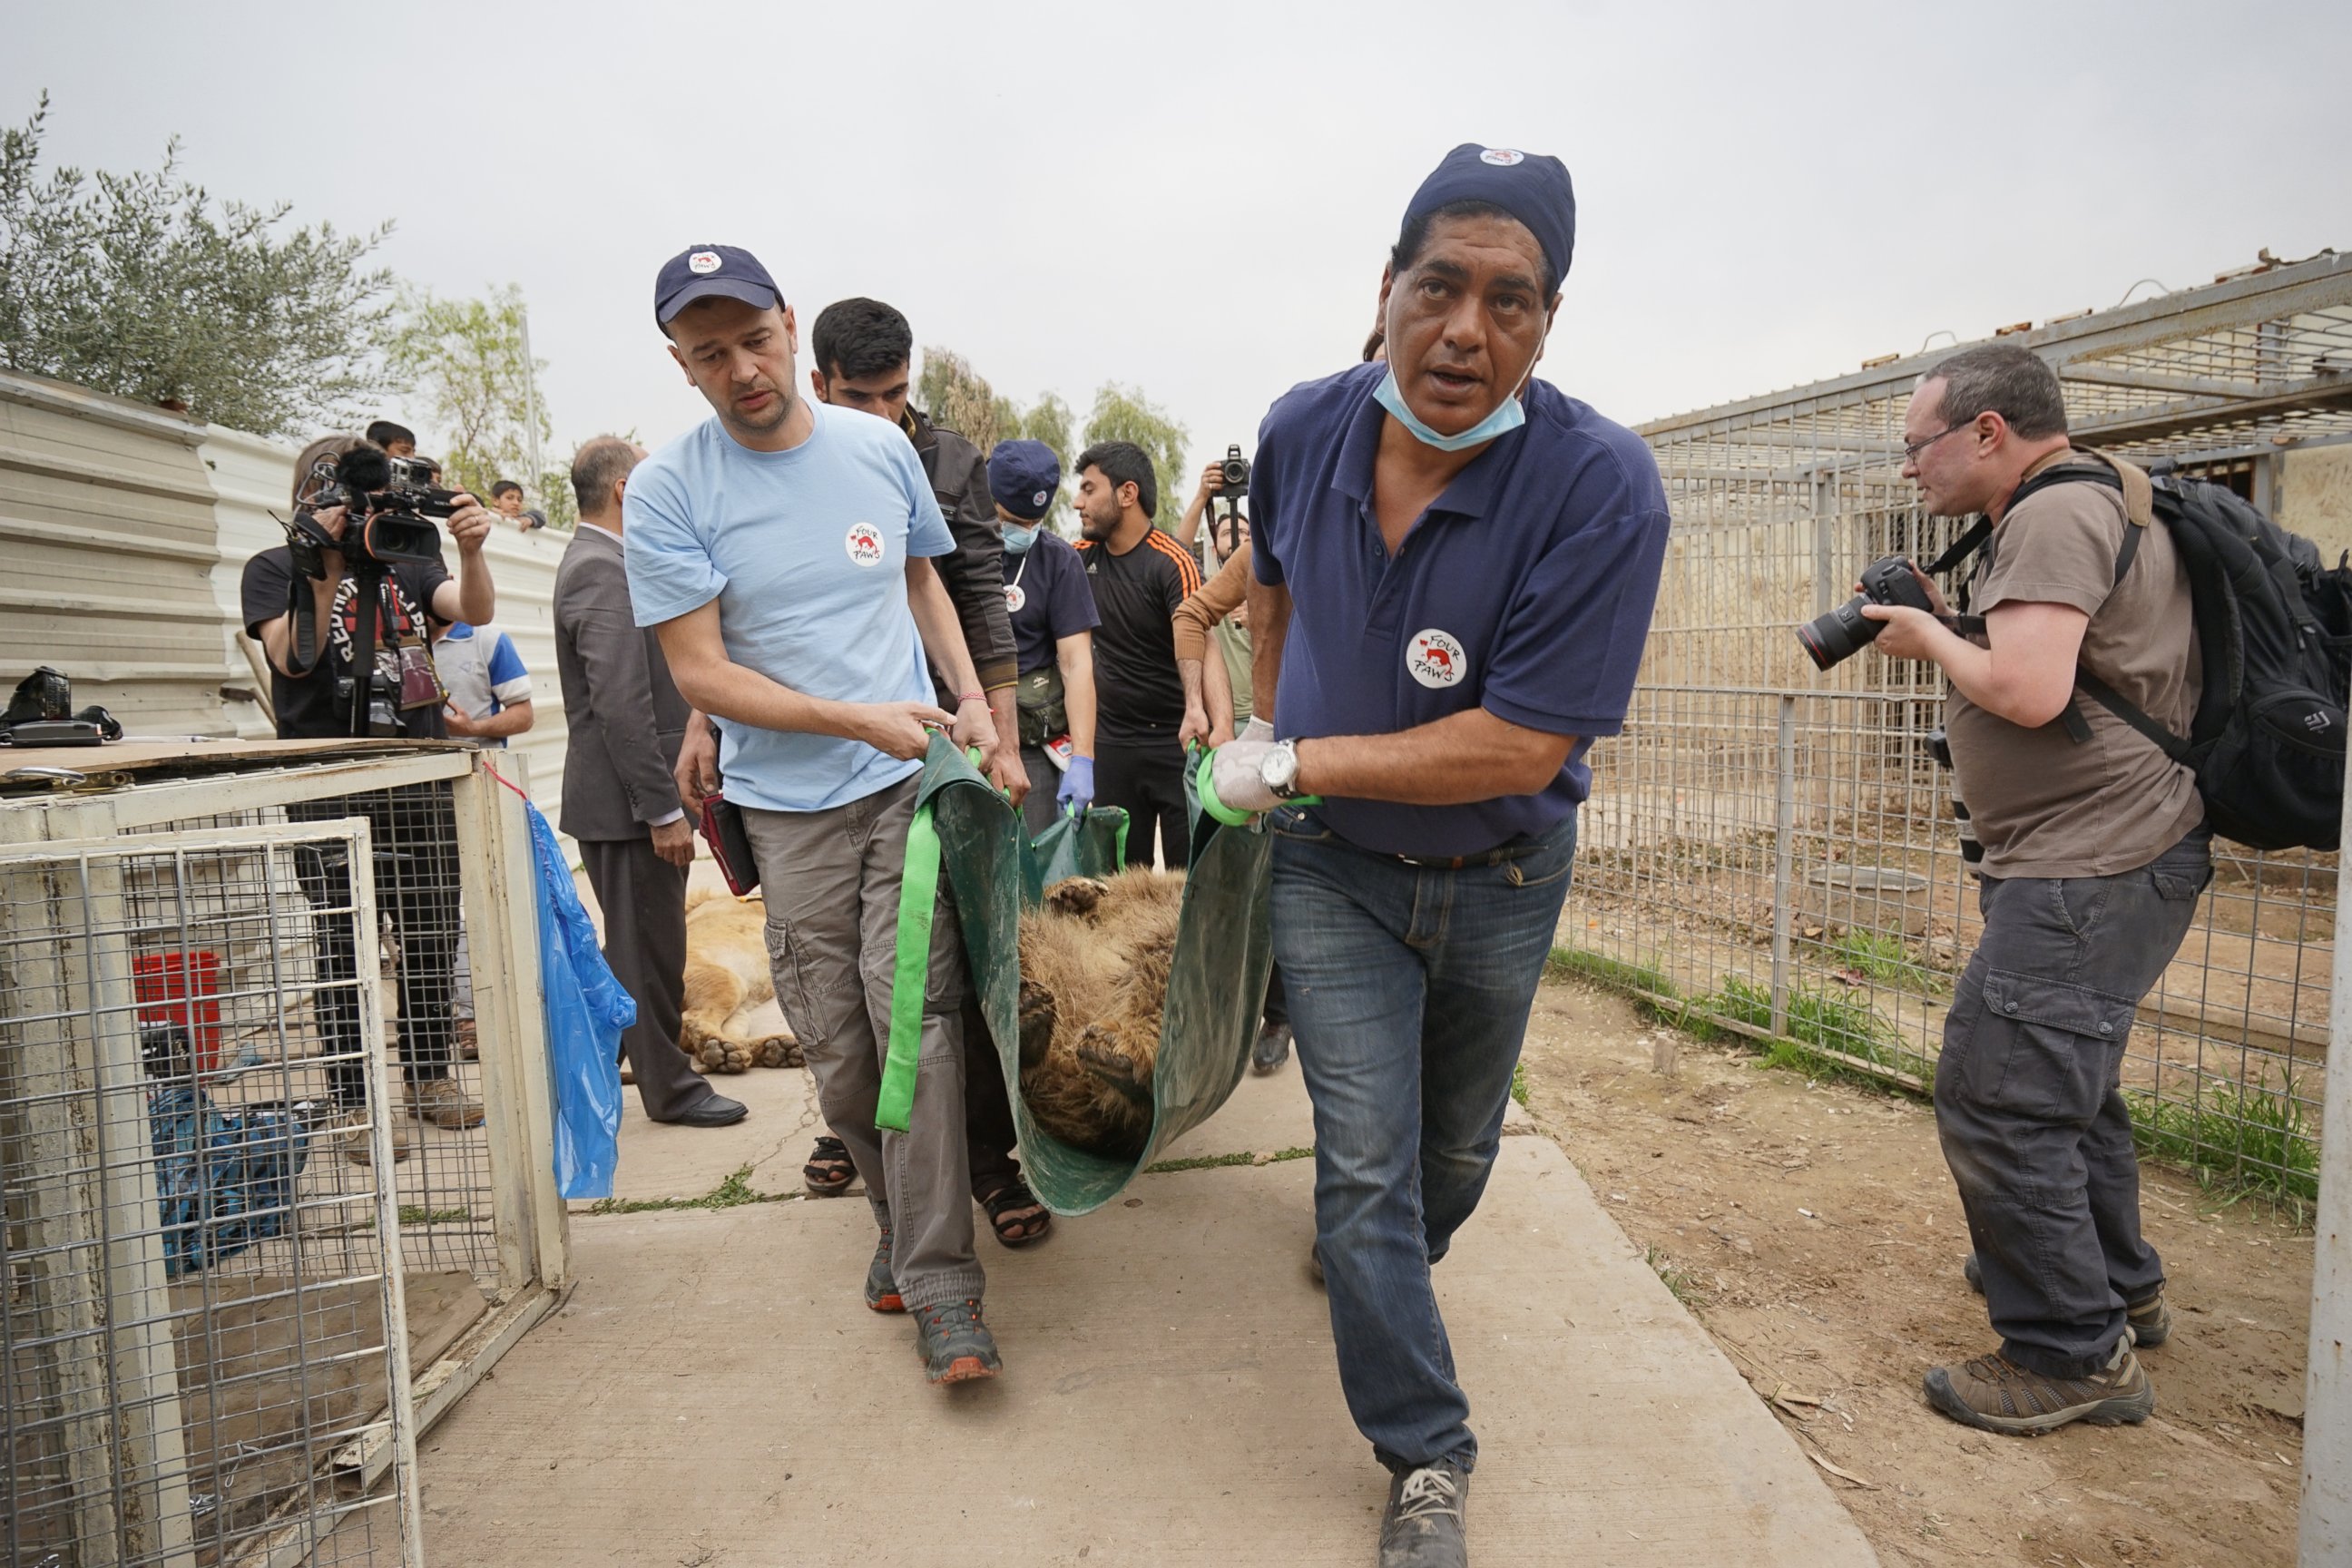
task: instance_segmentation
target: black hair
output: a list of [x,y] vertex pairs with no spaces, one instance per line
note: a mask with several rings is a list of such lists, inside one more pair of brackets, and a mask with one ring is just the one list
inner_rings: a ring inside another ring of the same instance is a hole
[[509,492],[520,495],[523,493],[521,485],[509,479],[501,479],[493,483],[490,489],[490,496],[495,500]]
[[1072,473],[1081,473],[1089,467],[1098,469],[1115,489],[1132,482],[1138,489],[1138,504],[1148,517],[1156,514],[1158,493],[1156,476],[1150,456],[1138,445],[1127,441],[1103,441],[1091,446],[1081,453],[1072,467]]
[[1998,413],[2019,437],[2034,440],[2068,432],[2063,389],[2056,373],[2036,353],[2014,343],[1990,342],[1965,349],[1944,359],[1921,377],[1921,386],[1931,381],[1943,382],[1940,414],[1948,428],[1970,423],[1985,412]]
[[377,446],[387,447],[397,442],[405,442],[413,447],[416,438],[411,430],[396,423],[386,420],[378,420],[370,424],[365,430],[365,438]]
[[[1389,260],[1391,278],[1399,278],[1420,260],[1426,247],[1432,224],[1439,218],[1503,218],[1525,227],[1524,222],[1503,207],[1480,199],[1471,198],[1452,202],[1407,218]],[[1538,245],[1540,293],[1547,305],[1558,293],[1559,280],[1553,276],[1551,260]]]
[[634,444],[614,436],[599,436],[583,444],[576,452],[569,473],[580,516],[601,515],[613,485],[631,472],[639,458]]
[[824,308],[813,326],[811,346],[817,369],[826,375],[860,379],[911,365],[912,332],[907,319],[894,308],[878,300],[859,297],[837,301]]

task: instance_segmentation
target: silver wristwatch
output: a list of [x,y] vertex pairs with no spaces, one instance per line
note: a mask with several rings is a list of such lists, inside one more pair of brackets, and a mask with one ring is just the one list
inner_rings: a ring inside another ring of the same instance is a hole
[[1292,799],[1301,793],[1297,786],[1298,762],[1295,742],[1286,740],[1276,743],[1262,760],[1259,768],[1261,781],[1276,799]]

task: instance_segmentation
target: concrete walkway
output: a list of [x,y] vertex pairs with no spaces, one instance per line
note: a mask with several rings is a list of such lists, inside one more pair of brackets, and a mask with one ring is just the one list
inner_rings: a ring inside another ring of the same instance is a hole
[[[874,1233],[865,1203],[792,1200],[733,1207],[574,1216],[578,1289],[423,1445],[427,1561],[537,1568],[594,1563],[728,1568],[780,1563],[1001,1566],[1367,1565],[1387,1482],[1348,1418],[1336,1378],[1325,1303],[1302,1266],[1311,1235],[1311,1159],[1139,1177],[1122,1199],[1020,1254],[981,1242],[1005,1377],[947,1391],[924,1384],[907,1320],[866,1313],[857,1297]],[[1508,1137],[1483,1207],[1438,1272],[1440,1294],[1483,1448],[1469,1510],[1475,1560],[1483,1563],[1854,1568],[1875,1561],[1863,1536],[1791,1440],[1644,1263],[1549,1138]],[[804,1073],[772,1070],[725,1081],[755,1108],[745,1124],[717,1133],[646,1125],[632,1108],[624,1130],[623,1196],[691,1199],[750,1164],[755,1191],[793,1192],[806,1145]],[[1279,1151],[1311,1142],[1296,1067],[1242,1090],[1171,1156]]]

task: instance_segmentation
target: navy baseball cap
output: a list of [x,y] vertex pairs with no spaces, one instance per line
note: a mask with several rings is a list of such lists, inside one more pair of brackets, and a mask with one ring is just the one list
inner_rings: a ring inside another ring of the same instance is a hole
[[656,279],[655,305],[657,324],[665,329],[686,306],[699,299],[717,296],[738,300],[761,310],[782,303],[781,291],[764,267],[747,250],[730,246],[710,245],[691,247],[664,264]]
[[1062,479],[1060,463],[1051,449],[1043,442],[1028,439],[1001,441],[993,449],[988,462],[989,487],[993,500],[1010,513],[1031,521],[1044,517]]
[[1404,224],[1454,202],[1475,200],[1488,203],[1515,216],[1531,231],[1551,269],[1555,289],[1566,280],[1572,257],[1575,224],[1575,200],[1569,171],[1558,157],[1470,142],[1454,148],[1415,192],[1405,212]]

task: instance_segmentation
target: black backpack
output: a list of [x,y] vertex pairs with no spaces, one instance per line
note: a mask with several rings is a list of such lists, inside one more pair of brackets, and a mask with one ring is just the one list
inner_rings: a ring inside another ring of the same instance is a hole
[[[2338,847],[2346,773],[2347,685],[2352,685],[2352,564],[2324,569],[2316,545],[2283,529],[2223,485],[2158,471],[2152,474],[2154,514],[2169,533],[2189,576],[2202,679],[2199,707],[2187,738],[2174,734],[2086,669],[2077,668],[2076,686],[2195,774],[2214,832],[2257,850]],[[2010,507],[2053,483],[2089,482],[2122,489],[2117,471],[2103,461],[2063,464],[2032,478],[2011,497]],[[1929,569],[1943,571],[1974,554],[1991,529],[1981,522]],[[2127,523],[2114,577],[2120,584],[2137,552],[2140,529]],[[2072,702],[2058,721],[2080,742],[2091,732]]]

